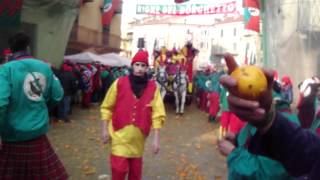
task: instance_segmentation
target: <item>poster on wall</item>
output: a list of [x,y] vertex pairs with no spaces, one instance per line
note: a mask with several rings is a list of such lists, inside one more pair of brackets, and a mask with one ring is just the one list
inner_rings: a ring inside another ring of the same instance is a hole
[[0,27],[11,27],[20,25],[21,17],[22,4],[22,0],[0,0]]

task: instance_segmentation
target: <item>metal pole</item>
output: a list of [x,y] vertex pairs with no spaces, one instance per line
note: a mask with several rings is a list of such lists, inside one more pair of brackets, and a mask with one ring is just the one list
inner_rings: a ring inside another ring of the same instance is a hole
[[260,4],[261,6],[260,10],[260,14],[262,25],[262,37],[263,55],[263,63],[265,67],[269,67],[270,69],[270,64],[268,54],[268,36],[267,27],[266,25],[268,20],[266,14],[266,5],[267,1],[263,0],[260,0]]

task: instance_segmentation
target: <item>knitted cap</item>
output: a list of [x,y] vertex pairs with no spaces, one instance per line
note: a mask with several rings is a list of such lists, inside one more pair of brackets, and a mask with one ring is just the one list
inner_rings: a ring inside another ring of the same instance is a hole
[[146,64],[147,66],[148,64],[148,56],[149,56],[147,51],[139,50],[132,59],[131,65],[137,62],[141,62]]

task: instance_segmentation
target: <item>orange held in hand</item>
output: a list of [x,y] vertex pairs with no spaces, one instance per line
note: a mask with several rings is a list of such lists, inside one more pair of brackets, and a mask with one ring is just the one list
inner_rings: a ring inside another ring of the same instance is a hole
[[237,90],[235,91],[236,95],[242,98],[248,99],[251,100],[257,100],[260,96],[267,88],[267,81],[266,77],[263,72],[259,67],[250,65],[251,66],[245,66],[237,67],[231,74],[231,76],[237,80]]

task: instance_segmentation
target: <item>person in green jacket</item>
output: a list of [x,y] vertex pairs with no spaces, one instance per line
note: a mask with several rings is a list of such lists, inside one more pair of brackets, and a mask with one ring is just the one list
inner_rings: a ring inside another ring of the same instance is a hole
[[194,77],[194,85],[196,86],[194,86],[196,94],[196,99],[198,107],[200,108],[200,99],[202,92],[203,94],[203,88],[205,87],[203,87],[205,83],[204,82],[205,77],[204,72],[200,71],[198,71]]
[[[257,131],[255,127],[248,123],[240,132],[236,137],[233,133],[228,133],[219,143],[219,150],[223,155],[227,156],[228,174],[228,179],[233,180],[257,180],[255,179],[264,180],[290,180],[295,178],[290,176],[281,164],[281,163],[271,159],[264,156],[259,156],[252,154],[248,151],[248,145],[251,137],[253,137]],[[299,120],[297,115],[291,113],[288,109],[290,109],[290,103],[284,104],[283,98],[280,92],[274,91],[273,96],[275,103],[274,107],[278,110],[293,123],[299,124]]]
[[117,67],[113,67],[112,69],[114,80],[119,79],[117,78],[121,77],[121,70]]
[[299,84],[299,99],[297,104],[298,114],[299,119],[301,123],[301,127],[309,129],[320,136],[320,112],[319,95],[320,79],[316,77],[312,77],[305,80]]
[[220,112],[217,114],[220,114],[220,120],[219,137],[225,136],[224,135],[228,132],[230,132],[236,135],[238,134],[245,125],[246,123],[240,120],[240,118],[236,116],[233,112],[230,111],[229,106],[227,99],[228,95],[229,94],[225,88],[221,86],[220,95]]
[[223,71],[218,72],[214,70],[209,77],[207,85],[209,86],[209,91],[207,96],[208,102],[209,122],[215,122],[216,119],[220,108],[219,106],[220,104],[220,91],[221,91],[219,79],[224,73]]
[[208,87],[206,85],[206,83],[208,79],[208,74],[207,74],[203,72],[202,72],[198,75],[197,82],[197,87],[199,91],[198,92],[199,103],[199,107],[202,111],[206,111],[207,106],[206,95],[207,97]]
[[12,60],[0,67],[0,135],[2,141],[0,155],[0,179],[55,179],[64,180],[68,178],[65,168],[52,148],[46,135],[48,131],[49,125],[48,106],[57,104],[63,97],[64,92],[59,81],[54,75],[49,65],[31,56],[27,51],[30,41],[30,37],[24,33],[18,33],[9,39],[9,44],[13,54]]

